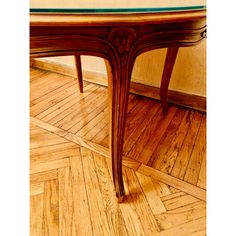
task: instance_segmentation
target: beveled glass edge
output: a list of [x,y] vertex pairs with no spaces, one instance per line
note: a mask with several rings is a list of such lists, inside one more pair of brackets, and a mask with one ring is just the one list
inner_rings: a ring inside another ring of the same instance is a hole
[[90,8],[62,8],[30,8],[30,13],[61,13],[76,14],[80,13],[84,14],[89,13],[98,14],[107,13],[105,14],[114,13],[120,13],[118,14],[127,13],[144,13],[165,12],[185,11],[198,10],[202,10],[206,9],[206,5],[201,5],[197,6],[191,6],[175,7],[171,7],[151,8]]

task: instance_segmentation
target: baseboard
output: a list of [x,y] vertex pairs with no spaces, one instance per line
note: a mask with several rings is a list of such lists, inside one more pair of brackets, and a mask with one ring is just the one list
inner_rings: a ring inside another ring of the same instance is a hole
[[[171,90],[168,90],[168,102],[174,104],[206,112],[206,97],[189,94]],[[30,64],[31,66],[49,71],[54,72],[73,77],[77,77],[76,72],[74,67],[63,64],[58,62],[54,62],[43,59],[31,59]],[[131,81],[130,91],[131,93],[143,96],[154,99],[160,100],[160,88],[152,86],[142,84]],[[107,86],[107,78],[105,74],[99,73],[92,71],[83,70],[83,79],[86,81],[98,84],[100,85]]]

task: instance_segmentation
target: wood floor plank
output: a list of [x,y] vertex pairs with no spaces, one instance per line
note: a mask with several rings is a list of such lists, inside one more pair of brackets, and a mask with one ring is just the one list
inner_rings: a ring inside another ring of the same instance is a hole
[[45,186],[44,203],[44,235],[47,236],[55,235],[59,235],[59,207],[58,184],[58,180],[51,180],[45,182]]
[[94,153],[93,152],[94,161],[98,178],[100,190],[102,194],[103,200],[108,221],[108,224],[110,229],[111,235],[123,236],[127,235],[128,236],[128,233],[126,228],[124,219],[121,212],[119,205],[115,196],[116,196],[113,185],[112,179],[109,172],[109,167],[108,169],[107,163],[104,157],[98,154]]
[[131,113],[131,110],[132,111],[133,114],[134,110],[133,112],[132,110],[135,109],[136,105],[142,100],[142,97],[141,96],[137,96],[133,94],[129,94],[128,102],[127,115]]
[[168,212],[161,214],[156,214],[155,216],[159,226],[160,226],[161,230],[166,230],[188,222],[191,221],[204,217],[206,217],[206,206],[205,202],[201,201],[197,202],[195,202],[191,204],[186,205],[173,210],[169,210]]
[[164,231],[160,232],[161,233],[156,235],[165,236],[171,236],[176,235],[181,236],[194,235],[205,236],[206,234],[206,217],[202,217],[202,218],[185,223]]
[[41,172],[48,171],[60,168],[69,166],[70,164],[69,158],[65,158],[61,159],[52,161],[44,162],[34,162],[33,165],[30,166],[30,173],[33,174]]
[[[143,163],[149,165],[149,160],[151,165],[152,161],[150,159],[152,155],[162,138],[164,133],[169,125],[174,116],[177,111],[177,108],[173,106],[168,110],[168,114],[167,116],[163,116],[163,115],[160,117],[161,119],[157,121],[157,122],[154,126],[154,128],[152,125],[153,130],[152,135],[149,136],[143,147],[145,147],[140,150],[139,149],[138,153],[133,156],[129,155],[131,157],[129,158],[134,158],[139,161]],[[136,144],[136,145],[140,145],[138,143],[139,139]]]
[[31,163],[33,166],[35,162],[36,163],[38,164],[42,162],[46,162],[55,161],[61,159],[67,158],[78,155],[79,150],[78,147],[72,148],[68,147],[67,149],[63,149],[55,150],[55,152],[47,153],[46,153],[42,155],[37,155],[31,156]]
[[203,157],[202,161],[199,175],[198,179],[197,186],[202,188],[205,189],[206,189],[206,184],[207,186],[206,179],[207,179],[206,172],[206,155],[207,154],[203,155]]
[[30,184],[30,196],[32,196],[44,193],[44,182],[40,182],[38,183],[34,183]]
[[[30,107],[32,108],[37,105],[38,107],[42,106],[43,103],[45,103],[45,101],[50,101],[56,98],[57,96],[57,99],[64,98],[65,94],[69,91],[72,90],[72,92],[74,88],[77,84],[77,81],[73,80],[71,80],[56,89],[52,90],[44,95],[32,101],[31,102],[32,106]],[[63,92],[64,90],[65,92],[65,93]],[[41,105],[38,105],[39,104]]]
[[50,72],[46,71],[44,72],[46,73],[40,74],[42,75],[37,78],[38,79],[33,79],[31,83],[30,82],[30,86],[32,89],[36,88],[40,88],[41,91],[43,87],[43,86],[47,84],[48,84],[51,79],[54,80],[53,78],[58,78],[58,75],[56,74],[51,74]]
[[162,199],[166,209],[169,212],[171,210],[177,209],[181,207],[185,206],[189,204],[195,203],[200,201],[200,200],[190,195],[186,194],[183,195],[166,200],[163,200],[163,197]]
[[129,135],[127,135],[125,140],[124,141],[123,147],[124,151],[123,150],[123,155],[127,156],[127,155],[131,149],[137,141],[141,135],[143,135],[144,132],[147,126],[149,126],[150,123],[157,112],[161,110],[161,106],[158,103],[151,100],[149,104],[147,104],[146,108],[147,110],[140,112],[143,117],[144,118],[140,124],[136,124],[134,129],[132,131],[130,130],[126,130],[126,132],[129,132]]
[[[127,157],[123,157],[122,162],[123,165],[130,168],[134,170],[138,170],[141,164],[141,163],[136,161],[132,159]],[[110,159],[110,156],[109,157]]]
[[140,186],[137,178],[134,171],[133,170],[126,167],[123,170],[123,174],[126,184],[126,188],[128,188],[128,193],[124,201],[131,206],[136,213],[136,215],[140,220],[141,218],[141,225],[145,235],[150,235],[152,234],[160,231],[159,226],[158,226],[154,216],[153,215],[150,207],[142,190]]
[[37,70],[31,78],[31,73],[30,76],[30,88],[32,88],[32,89],[38,86],[37,85],[37,84],[41,85],[39,84],[43,82],[41,80],[45,77],[47,77],[49,73],[48,71],[43,71],[45,72],[39,73],[37,75]]
[[[97,123],[91,128],[93,129],[91,129],[82,137],[86,139],[94,142],[94,138],[97,134],[101,135],[101,131],[107,126],[109,129],[109,125],[108,123],[104,118],[105,116],[109,117],[109,112],[108,108],[106,109],[102,112],[102,113],[100,118],[96,119]],[[91,125],[91,122],[90,123]]]
[[108,148],[102,146],[92,142],[84,139],[74,134],[70,133],[68,133],[65,137],[66,139],[79,145],[83,147],[85,147],[95,152],[107,157],[110,157],[110,153]]
[[74,235],[86,235],[91,236],[93,235],[93,231],[91,221],[91,217],[88,204],[88,197],[93,197],[87,195],[86,185],[84,175],[83,167],[80,153],[78,156],[75,156],[70,158],[71,168],[71,177],[72,183],[73,189],[72,187],[73,199],[74,214],[73,217],[74,227],[76,234]]
[[49,133],[47,134],[42,134],[31,136],[30,144],[30,148],[36,148],[40,147],[53,145],[58,144],[66,143],[67,141],[64,139],[54,134]]
[[189,160],[190,159],[193,148],[196,141],[197,136],[200,126],[202,118],[202,113],[196,111],[195,110],[192,118],[191,121],[188,131],[188,132],[185,138],[184,142],[178,155],[175,162],[172,170],[171,171],[171,175],[181,179],[183,179],[186,171]]
[[32,83],[36,80],[40,80],[42,76],[49,72],[45,70],[41,70],[37,68],[30,67],[30,83]]
[[30,132],[35,131],[39,129],[40,128],[30,122],[30,126],[29,129],[30,127]]
[[[48,121],[52,119],[65,110],[69,108],[80,101],[80,99],[86,97],[90,95],[93,91],[99,89],[95,86],[93,85],[89,85],[91,86],[86,87],[83,93],[84,94],[79,94],[76,90],[68,96],[52,106],[48,107],[46,107],[44,111],[37,115],[37,118],[46,121]],[[57,122],[58,120],[54,121]]]
[[160,214],[166,212],[166,209],[161,199],[156,190],[156,187],[153,182],[151,178],[147,176],[145,176],[137,172],[136,175],[145,195],[151,209],[153,214]]
[[182,191],[178,191],[180,192],[176,192],[162,197],[162,200],[165,201],[166,201],[176,198],[183,196],[186,196],[186,193]]
[[43,130],[42,128],[35,126],[34,125],[34,129],[30,129],[30,137],[38,136],[42,134],[48,134],[48,131],[47,130]]
[[176,132],[175,133],[173,140],[168,145],[168,147],[164,148],[161,149],[156,158],[156,159],[153,163],[152,167],[166,173],[171,173],[177,157],[178,157],[180,150],[181,149],[186,136],[193,117],[194,112],[192,111],[186,111],[186,112]]
[[181,190],[175,188],[171,186],[169,186],[169,188],[172,194],[175,193],[177,193],[181,191]]
[[[105,147],[109,148],[109,136],[110,138],[109,134],[105,136],[98,144]],[[109,132],[109,127],[108,129],[108,134]]]
[[[104,119],[103,122],[103,128],[99,130],[95,136],[92,136],[94,137],[90,140],[100,145],[107,147],[109,147],[109,140],[108,142],[109,136],[109,127],[110,129],[109,121],[108,119]],[[104,140],[107,139],[107,141],[103,142],[103,140]]]
[[148,140],[149,138],[154,136],[154,132],[156,125],[161,118],[162,116],[162,111],[160,110],[158,110],[156,114],[153,116],[152,120],[146,127],[145,132],[142,133],[136,142],[127,154],[127,156],[134,159],[138,159],[139,156],[141,152],[145,149],[148,144]]
[[86,185],[86,188],[88,196],[97,196],[93,198],[88,198],[88,203],[90,211],[93,230],[94,235],[110,235],[110,231],[109,226],[107,221],[107,217],[105,213],[105,209],[101,192],[100,191],[99,185],[97,177],[96,170],[93,159],[91,151],[87,149],[83,148],[81,148],[82,160],[83,164],[85,181]]
[[59,128],[49,124],[43,121],[33,117],[30,117],[30,121],[35,125],[37,125],[37,126],[50,132],[58,135],[63,137],[64,136],[68,133],[68,132]]
[[53,105],[54,106],[45,107],[43,111],[35,117],[37,118],[46,122],[47,122],[51,119],[52,119],[58,115],[64,110],[65,110],[70,107],[74,104],[79,101],[78,95],[76,91],[75,92],[71,94],[64,99],[63,99],[59,102]]
[[59,235],[62,236],[68,236],[72,235],[73,213],[74,210],[72,192],[72,183],[71,178],[70,167],[64,167],[66,168],[61,168],[58,172],[59,193]]
[[31,116],[35,116],[39,115],[42,112],[56,104],[70,96],[70,95],[74,93],[78,93],[75,82],[74,83],[68,82],[62,86],[52,91],[51,91],[45,95],[40,97],[39,99],[35,99],[34,102],[35,105],[31,106],[30,112]]
[[42,156],[53,155],[55,152],[60,151],[65,151],[63,150],[78,148],[78,145],[74,143],[68,141],[62,144],[59,144],[47,146],[37,148],[33,149],[30,150],[30,155],[31,159],[34,158],[38,158],[36,157]]
[[35,79],[32,80],[30,84],[30,86],[34,88],[35,87],[37,87],[42,88],[43,86],[44,85],[50,82],[50,80],[53,80],[55,83],[55,78],[63,78],[63,77],[56,73],[51,73],[47,71],[41,72],[43,71],[39,72],[41,75],[37,77],[37,80]]
[[206,192],[205,190],[188,183],[183,181],[164,173],[147,166],[143,165],[141,165],[138,170],[140,173],[151,177],[155,179],[178,189],[180,189],[185,192],[193,196],[202,200],[206,201]]
[[77,135],[84,138],[88,140],[91,140],[94,135],[96,135],[99,130],[99,126],[104,118],[104,117],[109,116],[109,111],[108,107],[106,107],[92,120],[91,120],[80,129],[76,134]]
[[56,169],[48,171],[47,171],[34,174],[31,174],[30,177],[30,182],[31,184],[34,183],[42,182],[50,180],[57,179],[58,177],[58,170]]
[[[51,73],[45,77],[45,81],[41,78],[39,82],[39,83],[31,85],[31,88],[34,89],[34,93],[30,93],[30,101],[33,102],[34,102],[34,100],[50,92],[51,91],[56,89],[60,87],[71,80],[69,77],[65,78],[64,79],[61,75],[55,74],[51,74]],[[32,88],[34,87],[38,89],[36,89]]]
[[169,189],[172,187],[164,183],[160,182],[155,179],[152,179],[152,180],[154,183],[156,187],[156,191],[157,191],[159,196],[162,197],[170,195],[173,192]]
[[197,184],[199,174],[203,158],[206,154],[206,124],[205,126],[206,121],[206,117],[203,117],[203,118],[198,135],[192,154],[190,158],[186,172],[184,178],[184,180],[188,182],[193,184]]
[[83,109],[80,113],[79,115],[80,119],[78,119],[75,123],[74,121],[72,125],[71,123],[69,130],[68,128],[68,131],[75,134],[79,132],[80,128],[81,129],[87,124],[98,116],[107,106],[107,104],[104,99],[104,102],[102,103],[96,104],[96,107],[92,108],[91,106],[90,109]]
[[43,194],[39,194],[30,197],[30,235],[35,236],[44,236],[43,229],[43,202],[44,204],[43,198]]
[[145,117],[149,110],[153,105],[153,101],[147,99],[143,99],[130,111],[127,114],[125,129],[124,142],[125,143],[126,141],[132,133],[136,128],[138,126],[142,123]]
[[160,170],[157,162],[158,162],[159,159],[164,159],[162,158],[169,149],[169,148],[171,144],[174,140],[176,136],[176,132],[178,132],[180,125],[182,121],[186,115],[187,111],[185,110],[178,109],[178,111],[176,112],[174,117],[167,128],[165,133],[164,133],[162,138],[156,147],[148,163],[148,166],[151,166],[156,169]]
[[[75,117],[80,117],[79,121],[81,118],[82,120],[83,115],[87,116],[90,112],[94,110],[94,107],[100,106],[100,104],[103,104],[106,99],[102,96],[104,88],[100,88],[93,85],[95,88],[88,90],[88,95],[84,97],[77,102],[72,106],[67,109],[60,114],[61,117],[63,117],[63,113],[64,114],[68,115],[61,119],[56,122],[54,120],[55,118],[49,121],[60,126],[68,123],[68,121],[74,121]],[[72,124],[68,125],[63,129],[69,130],[74,124],[74,122]]]
[[92,112],[93,108],[99,106],[99,104],[102,104],[105,99],[98,102],[95,100],[99,98],[99,95],[105,96],[103,92],[103,88],[98,88],[91,92],[90,90],[90,94],[89,94],[82,99],[76,98],[75,101],[72,101],[59,109],[63,110],[58,114],[58,115],[51,118],[51,119],[47,121],[52,124],[55,124],[56,126],[66,130],[68,130],[84,117],[82,116],[85,114],[87,115],[91,110]]
[[98,101],[93,100],[93,102],[88,105],[85,104],[85,106],[81,107],[78,117],[81,117],[75,122],[74,122],[67,127],[68,131],[72,133],[76,133],[83,127],[92,120],[105,109],[108,105],[107,100],[107,96],[104,90],[105,95],[104,93],[105,96],[97,96]]

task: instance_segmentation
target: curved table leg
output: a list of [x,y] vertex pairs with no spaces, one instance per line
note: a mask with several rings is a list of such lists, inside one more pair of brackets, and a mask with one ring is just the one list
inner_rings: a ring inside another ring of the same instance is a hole
[[126,71],[126,67],[111,68],[110,63],[105,59],[106,69],[107,67],[108,81],[109,102],[110,114],[110,149],[112,161],[112,168],[113,180],[115,188],[117,199],[118,197],[118,202],[122,202],[124,195],[125,195],[122,174],[122,164],[123,142],[124,134],[126,117],[128,101],[129,93],[130,81],[130,77],[131,77],[130,73]]
[[167,98],[168,88],[171,76],[175,62],[177,55],[179,47],[171,47],[167,49],[167,53],[165,61],[164,68],[161,81],[160,95],[161,103],[164,114],[166,114],[168,110]]
[[82,94],[83,92],[83,82],[82,73],[81,60],[80,55],[74,55],[76,67],[78,82],[79,89]]

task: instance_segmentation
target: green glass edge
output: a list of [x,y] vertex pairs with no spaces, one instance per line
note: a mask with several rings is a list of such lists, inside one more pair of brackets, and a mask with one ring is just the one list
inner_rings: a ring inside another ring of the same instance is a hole
[[152,8],[104,8],[77,8],[30,8],[30,13],[141,13],[160,12],[164,12],[190,10],[201,10],[206,9],[206,6],[202,5],[198,5],[200,6],[190,6],[176,7],[172,7]]

